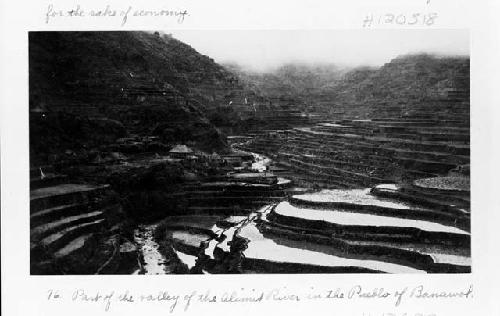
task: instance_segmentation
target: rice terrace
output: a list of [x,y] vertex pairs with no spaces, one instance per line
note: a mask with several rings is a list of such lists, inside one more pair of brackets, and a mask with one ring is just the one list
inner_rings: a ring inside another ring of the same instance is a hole
[[[363,31],[351,32],[347,30],[311,34],[263,31],[134,32],[29,32],[30,226],[31,274],[217,274],[246,273],[471,273],[470,137],[469,53],[457,48],[468,47],[468,38],[456,43],[457,49],[441,46],[442,38],[462,38],[439,30]],[[373,51],[348,49],[369,40],[396,43],[393,37],[412,38],[412,32],[431,34],[415,50],[398,47],[385,51],[373,44]]]

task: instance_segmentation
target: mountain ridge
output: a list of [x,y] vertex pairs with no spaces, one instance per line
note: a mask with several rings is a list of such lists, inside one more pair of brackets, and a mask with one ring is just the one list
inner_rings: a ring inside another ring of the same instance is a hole
[[405,103],[409,106],[401,106],[401,112],[405,112],[411,104],[427,101],[436,104],[446,100],[451,95],[459,102],[468,102],[468,97],[470,93],[469,78],[469,68],[470,58],[466,56],[449,56],[420,53],[400,55],[394,58],[380,67],[362,66],[346,69],[329,64],[322,68],[320,75],[317,70],[321,66],[303,64],[282,66],[271,72],[265,73],[246,72],[234,66],[229,68],[239,74],[242,83],[258,90],[263,95],[267,97],[286,96],[295,101],[300,110],[307,109],[333,115],[343,112],[347,117],[358,118],[369,118],[385,105],[392,106]]

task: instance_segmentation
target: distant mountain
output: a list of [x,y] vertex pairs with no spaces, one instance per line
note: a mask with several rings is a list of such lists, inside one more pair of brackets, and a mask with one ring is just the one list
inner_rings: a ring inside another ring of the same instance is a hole
[[417,109],[422,102],[439,108],[439,103],[452,101],[458,103],[469,102],[469,57],[436,56],[427,54],[417,54],[400,56],[378,68],[372,67],[359,67],[352,69],[339,68],[334,65],[318,65],[288,64],[268,73],[256,73],[243,70],[233,65],[228,65],[229,69],[238,74],[241,83],[250,89],[254,89],[266,97],[287,99],[299,109],[307,109],[328,114],[333,118],[345,117],[360,118],[368,118],[385,114],[399,116]]
[[469,103],[470,88],[469,83],[469,57],[444,57],[425,54],[417,55],[406,55],[395,58],[378,69],[358,68],[347,73],[328,91],[328,101],[323,104],[323,108],[333,111],[342,111],[346,114],[352,113],[366,118],[379,116],[388,109],[393,109],[393,115],[404,115],[413,111],[421,109],[422,105],[426,104],[438,111],[445,104],[452,102],[456,104]]
[[346,70],[331,64],[317,64],[289,63],[267,72],[257,72],[247,71],[235,65],[224,65],[229,69],[238,75],[241,83],[247,88],[258,92],[259,94],[271,99],[284,99],[289,100],[297,106],[308,102],[308,97],[311,95],[315,96],[321,93],[323,89],[327,88],[339,80]]
[[423,54],[419,55],[408,55],[397,57],[377,70],[361,69],[356,69],[346,74],[334,89],[341,95],[354,97],[357,101],[375,100],[379,101],[397,98],[408,98],[413,100],[438,98],[445,89],[451,89],[469,91],[469,59],[456,57],[437,57],[430,55]]

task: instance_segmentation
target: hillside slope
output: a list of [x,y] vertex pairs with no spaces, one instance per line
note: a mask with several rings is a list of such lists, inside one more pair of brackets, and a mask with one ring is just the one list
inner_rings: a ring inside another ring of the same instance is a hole
[[240,76],[240,81],[246,86],[269,98],[283,100],[293,105],[298,109],[329,114],[333,120],[340,117],[353,118],[368,118],[384,116],[393,117],[418,114],[424,102],[429,108],[450,110],[450,102],[459,107],[469,105],[469,57],[436,56],[427,54],[400,55],[379,68],[362,66],[350,70],[332,65],[317,65],[289,64],[267,73],[254,73],[245,71],[235,66],[229,68]]
[[238,87],[233,75],[217,64],[210,58],[200,54],[188,45],[177,40],[168,35],[153,34],[142,32],[30,32],[30,82],[34,96],[43,99],[80,97],[77,101],[107,102],[100,96],[118,95],[125,89],[148,89],[177,94],[187,98],[191,97],[209,106],[218,99],[221,95],[212,93],[214,88],[221,91]]
[[390,117],[397,116],[418,115],[424,105],[429,109],[433,108],[436,112],[449,110],[454,107],[463,108],[468,108],[470,91],[469,80],[469,58],[463,57],[441,57],[424,54],[406,55],[395,58],[378,69],[359,68],[347,73],[340,81],[327,92],[329,98],[327,106],[330,110],[340,112],[352,117],[369,118],[386,116]]
[[166,34],[139,32],[29,32],[29,75],[31,133],[32,153],[46,154],[46,152],[97,144],[129,134],[149,135],[155,134],[167,142],[171,141],[192,143],[191,145],[209,150],[223,149],[226,145],[225,140],[208,118],[209,112],[226,99],[233,89],[242,89],[233,75],[208,57],[198,53],[192,48]]
[[247,71],[235,65],[226,65],[226,67],[238,75],[242,84],[247,88],[257,91],[262,95],[270,99],[283,102],[292,103],[301,107],[309,102],[310,96],[317,96],[321,94],[324,89],[327,89],[338,81],[345,72],[345,70],[332,64],[314,64],[291,63],[283,65],[272,71],[264,72],[253,72]]

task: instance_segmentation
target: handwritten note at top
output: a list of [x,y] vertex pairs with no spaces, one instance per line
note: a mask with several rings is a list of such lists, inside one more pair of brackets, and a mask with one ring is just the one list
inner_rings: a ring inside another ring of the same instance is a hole
[[146,17],[153,18],[161,18],[172,19],[181,25],[189,14],[186,9],[176,9],[162,8],[152,9],[136,8],[132,6],[117,8],[108,5],[98,8],[85,8],[80,5],[67,9],[58,8],[51,4],[49,4],[45,13],[45,23],[47,24],[53,22],[59,18],[100,18],[117,19],[122,27],[132,18],[142,18]]
[[434,12],[428,13],[423,13],[415,12],[417,13],[405,14],[401,14],[389,13],[374,15],[376,14],[370,14],[365,17],[363,21],[363,28],[367,28],[372,27],[378,25],[396,25],[403,26],[401,25],[416,26],[430,26],[435,24],[438,14]]
[[[431,0],[426,0],[422,3],[423,5],[422,10],[411,12],[399,12],[395,9],[393,12],[375,13],[369,13],[364,16],[362,22],[362,28],[369,28],[379,26],[411,26],[422,27],[435,25],[439,15],[437,12],[430,11],[431,7]],[[420,2],[416,0],[415,2]]]

